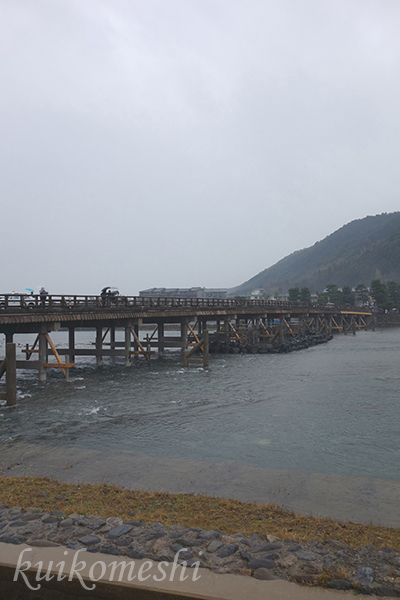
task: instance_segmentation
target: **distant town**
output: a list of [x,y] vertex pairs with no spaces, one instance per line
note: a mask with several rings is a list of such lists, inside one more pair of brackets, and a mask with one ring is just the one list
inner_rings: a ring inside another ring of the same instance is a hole
[[140,297],[154,298],[165,297],[222,299],[227,298],[244,298],[252,300],[262,299],[264,300],[327,304],[358,306],[376,306],[386,309],[400,309],[400,284],[395,281],[382,282],[378,279],[374,279],[368,288],[363,282],[352,288],[346,285],[340,287],[335,284],[328,284],[321,293],[312,293],[308,287],[292,287],[285,293],[268,293],[264,288],[258,288],[246,293],[238,294],[226,288],[208,288],[204,287],[172,288],[154,287],[139,292]]

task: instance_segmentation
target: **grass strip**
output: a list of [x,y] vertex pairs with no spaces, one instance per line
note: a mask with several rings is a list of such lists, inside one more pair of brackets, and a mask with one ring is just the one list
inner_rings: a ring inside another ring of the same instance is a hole
[[362,546],[370,543],[377,547],[388,546],[400,551],[400,529],[338,521],[330,519],[304,516],[281,508],[273,504],[263,504],[247,503],[232,499],[217,498],[198,494],[173,494],[161,492],[134,491],[108,484],[76,484],[64,483],[45,477],[0,477],[0,502],[10,506],[18,506],[22,508],[35,507],[46,511],[61,510],[67,514],[76,513],[87,515],[94,514],[103,517],[117,516],[125,520],[137,519],[148,523],[161,522],[165,526],[173,524],[188,527],[200,527],[207,530],[218,529],[228,533],[242,532],[246,536],[256,533],[262,535],[272,534],[282,539],[291,538],[299,541],[324,540],[338,540],[354,548]]

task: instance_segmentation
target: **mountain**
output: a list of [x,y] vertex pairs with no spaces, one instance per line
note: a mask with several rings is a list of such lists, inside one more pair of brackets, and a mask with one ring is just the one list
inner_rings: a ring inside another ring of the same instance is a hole
[[393,280],[400,281],[400,211],[365,217],[348,223],[321,241],[308,248],[294,252],[231,291],[233,295],[245,294],[262,287],[267,293],[277,292],[284,293],[292,286],[308,287],[313,291],[322,291],[327,284],[346,285],[354,286],[361,282],[369,285],[371,280],[378,278],[384,281]]

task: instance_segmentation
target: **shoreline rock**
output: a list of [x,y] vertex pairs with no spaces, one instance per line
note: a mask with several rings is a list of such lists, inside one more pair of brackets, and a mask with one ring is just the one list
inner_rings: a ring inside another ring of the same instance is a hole
[[0,504],[0,542],[19,545],[23,543],[37,547],[56,547],[60,545],[76,550],[83,548],[92,553],[100,552],[117,556],[125,555],[129,558],[172,562],[178,550],[180,562],[185,561],[189,567],[198,565],[218,573],[227,573],[254,577],[261,580],[282,579],[309,585],[321,585],[340,590],[353,590],[368,595],[400,597],[400,553],[391,548],[376,548],[371,544],[355,549],[337,540],[301,542],[293,539],[279,539],[274,536],[254,534],[246,536],[241,533],[227,534],[220,530],[205,531],[200,528],[174,525],[164,527],[161,523],[147,524],[141,521],[125,521],[115,516],[105,520],[97,515],[67,515],[60,511],[46,512],[33,506],[26,510]]

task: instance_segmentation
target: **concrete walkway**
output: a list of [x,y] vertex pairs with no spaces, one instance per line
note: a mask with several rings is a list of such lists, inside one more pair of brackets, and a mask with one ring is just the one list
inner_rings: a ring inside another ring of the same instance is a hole
[[156,490],[177,493],[193,492],[254,502],[272,502],[305,515],[324,516],[334,519],[396,527],[400,527],[400,481],[363,477],[357,478],[333,475],[314,474],[296,471],[283,471],[259,468],[242,463],[232,461],[221,463],[145,456],[137,453],[103,452],[71,447],[29,445],[23,442],[0,445],[0,465],[3,476],[49,476],[65,482],[111,483],[131,489]]
[[[201,569],[195,574],[194,569],[188,569],[182,574],[181,568],[177,567],[173,574],[173,565],[163,567],[166,576],[163,581],[156,581],[153,577],[160,579],[162,575],[157,563],[148,564],[152,561],[126,559],[128,565],[121,575],[121,567],[115,566],[113,575],[113,565],[120,565],[124,558],[102,554],[91,554],[81,551],[68,550],[64,547],[48,548],[30,547],[24,544],[18,546],[0,543],[0,597],[9,600],[18,600],[23,597],[42,600],[90,598],[94,600],[102,599],[113,600],[131,598],[138,600],[183,600],[188,599],[219,600],[349,600],[354,597],[354,592],[341,592],[319,588],[304,587],[283,580],[261,581],[250,577],[231,575],[220,575]],[[70,574],[77,570],[86,587],[96,586],[91,590],[86,590],[76,575],[69,582]],[[23,576],[28,578],[32,587],[40,584],[40,591],[33,591],[28,588]],[[36,579],[40,560],[42,579],[46,572],[48,581]],[[136,577],[131,581],[128,580],[129,568],[133,563],[131,574]],[[141,566],[145,581],[138,581]],[[22,573],[16,574],[17,564],[21,570],[28,569]],[[60,579],[64,576],[63,580],[57,582],[57,574]],[[188,578],[181,582],[181,575]],[[30,569],[25,561],[32,563]],[[193,581],[193,574],[199,579]],[[373,600],[377,596],[367,596]]]

